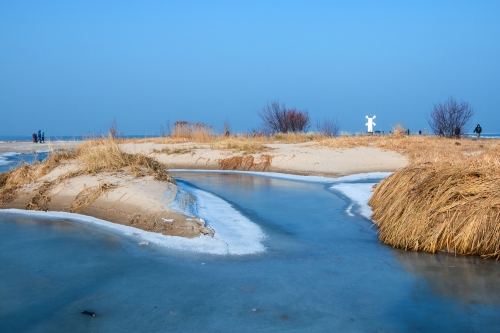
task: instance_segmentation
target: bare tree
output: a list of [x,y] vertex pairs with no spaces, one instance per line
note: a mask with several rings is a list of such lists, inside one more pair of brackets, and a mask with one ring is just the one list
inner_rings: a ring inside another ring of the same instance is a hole
[[340,129],[340,127],[337,119],[336,117],[332,119],[324,119],[323,121],[317,120],[316,124],[316,128],[318,132],[322,135],[330,137],[335,137],[337,136]]
[[453,97],[449,97],[448,100],[443,103],[435,104],[430,114],[427,118],[428,123],[435,134],[451,137],[455,135],[455,133],[464,133],[467,129],[474,114],[474,110],[468,103],[463,101],[457,102]]
[[109,137],[113,140],[117,137],[118,132],[117,131],[117,125],[116,120],[114,117],[113,120],[111,124],[108,129],[108,133]]
[[263,109],[258,112],[259,117],[262,119],[262,126],[265,132],[281,132],[281,133],[306,131],[310,125],[310,119],[307,111],[300,111],[294,108],[292,109],[287,109],[284,104],[280,105],[279,101],[275,101],[267,104]]

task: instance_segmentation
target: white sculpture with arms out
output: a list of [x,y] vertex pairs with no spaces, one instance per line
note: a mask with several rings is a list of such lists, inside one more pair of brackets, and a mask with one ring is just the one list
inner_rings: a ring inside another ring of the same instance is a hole
[[374,114],[373,117],[370,117],[366,116],[368,122],[364,125],[368,127],[367,130],[368,133],[373,133],[373,126],[376,126],[376,123],[373,122],[373,119],[377,118],[376,117]]

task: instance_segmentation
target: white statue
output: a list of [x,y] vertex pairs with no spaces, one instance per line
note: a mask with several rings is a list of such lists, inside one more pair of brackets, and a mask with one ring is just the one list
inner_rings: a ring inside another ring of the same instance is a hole
[[367,132],[369,133],[373,133],[373,126],[376,126],[376,123],[373,122],[373,119],[377,118],[376,117],[374,114],[373,117],[370,117],[366,116],[368,122],[364,125],[368,127]]

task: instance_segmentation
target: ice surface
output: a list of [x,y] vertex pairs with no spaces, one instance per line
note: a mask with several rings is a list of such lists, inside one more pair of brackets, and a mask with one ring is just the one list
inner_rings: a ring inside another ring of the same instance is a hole
[[13,152],[8,152],[0,154],[0,157],[9,157],[21,155],[23,153]]
[[387,177],[393,173],[391,172],[374,172],[357,174],[335,178],[318,176],[305,176],[271,172],[246,171],[228,170],[201,170],[179,169],[169,169],[168,172],[187,172],[220,173],[239,174],[254,175],[262,177],[274,178],[278,179],[319,183],[329,183],[350,182],[373,179],[382,179]]
[[[203,212],[214,206],[218,218],[225,212],[234,219],[233,208],[259,226],[266,233],[265,250],[257,255],[239,256],[222,256],[186,251],[170,251],[144,238],[141,231],[131,228],[131,236],[123,237],[123,230],[115,233],[97,223],[75,223],[75,214],[51,219],[30,218],[27,213],[47,217],[48,213],[23,211],[19,214],[0,213],[0,332],[7,332],[288,332],[495,332],[500,324],[500,266],[498,261],[452,255],[405,252],[379,243],[376,230],[357,212],[363,199],[359,192],[370,193],[369,183],[357,188],[355,183],[311,183],[271,179],[246,175],[201,174],[182,174],[180,183],[187,183],[186,191],[192,191],[194,212],[213,223],[218,220]],[[354,216],[348,217],[344,211],[352,201]],[[81,315],[83,310],[95,312],[97,317]],[[334,193],[352,197],[347,203]]]

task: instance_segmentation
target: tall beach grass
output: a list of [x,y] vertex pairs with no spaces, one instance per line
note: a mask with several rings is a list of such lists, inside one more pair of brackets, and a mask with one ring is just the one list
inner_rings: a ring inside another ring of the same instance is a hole
[[489,151],[478,155],[466,156],[445,161],[414,163],[393,174],[375,187],[374,193],[369,203],[373,209],[373,217],[379,229],[379,241],[397,248],[415,251],[424,251],[434,253],[442,250],[467,255],[477,255],[500,259],[500,153],[496,151]]

